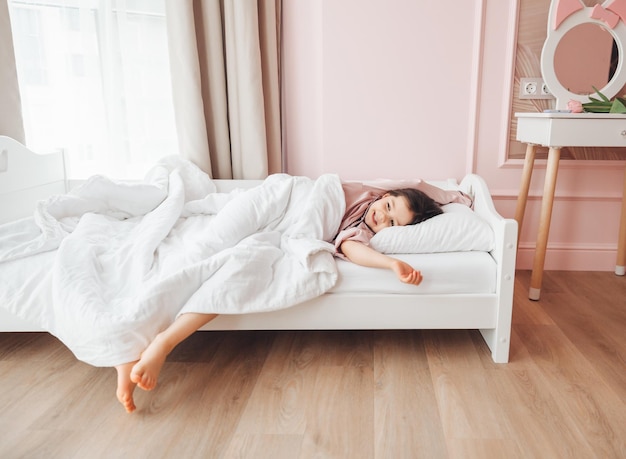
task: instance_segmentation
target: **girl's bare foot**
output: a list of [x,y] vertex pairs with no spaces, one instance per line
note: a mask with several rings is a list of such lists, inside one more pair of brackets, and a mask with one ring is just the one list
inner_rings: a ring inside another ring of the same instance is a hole
[[136,362],[132,362],[120,365],[115,367],[117,371],[117,387],[116,394],[119,401],[124,407],[128,413],[135,411],[136,407],[133,398],[133,394],[136,384],[131,381],[130,374],[132,369]]
[[153,390],[157,383],[159,374],[168,354],[171,350],[171,346],[168,346],[164,339],[159,334],[141,355],[140,359],[132,368],[129,379],[143,390]]
[[184,313],[177,318],[167,329],[157,335],[141,355],[140,359],[133,367],[130,373],[130,380],[144,390],[152,390],[156,386],[160,372],[168,354],[181,342],[188,337],[202,326],[217,317],[217,314],[190,313]]

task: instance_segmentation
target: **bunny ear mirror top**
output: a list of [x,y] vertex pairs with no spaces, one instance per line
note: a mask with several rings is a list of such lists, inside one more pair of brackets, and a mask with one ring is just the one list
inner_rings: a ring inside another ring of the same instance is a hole
[[626,0],[608,0],[593,7],[587,7],[579,0],[553,0],[550,7],[546,39],[541,56],[541,68],[544,81],[556,99],[556,109],[565,109],[569,100],[576,100],[582,103],[590,102],[589,95],[594,95],[596,88],[609,98],[616,96],[626,84],[626,69],[624,65],[624,43],[626,43]]
[[[589,14],[591,18],[604,21],[610,28],[614,28],[620,20],[626,21],[626,0],[607,0],[602,4],[597,4],[591,8]],[[583,9],[587,8],[585,4],[580,0],[553,0],[551,5],[550,14],[550,19],[548,23],[549,28],[556,30],[567,17]]]
[[551,9],[551,18],[549,21],[549,28],[552,23],[552,29],[556,30],[565,19],[572,14],[586,7],[580,0],[556,0],[558,1],[553,1]]

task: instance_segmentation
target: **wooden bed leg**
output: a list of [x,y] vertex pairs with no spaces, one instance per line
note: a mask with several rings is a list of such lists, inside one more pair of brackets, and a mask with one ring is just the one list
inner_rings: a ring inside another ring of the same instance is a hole
[[[525,158],[517,204],[516,208],[515,219],[518,224],[518,237],[521,232],[529,191],[535,159],[535,144],[528,144],[526,148]],[[518,245],[519,243],[519,236],[518,238]]]
[[622,201],[621,215],[617,251],[617,259],[615,271],[616,275],[624,276],[626,273],[626,169],[625,167]]
[[539,300],[541,287],[551,219],[558,170],[560,157],[560,147],[550,147],[549,151],[542,202],[540,220],[530,285],[529,294],[529,299],[534,300]]

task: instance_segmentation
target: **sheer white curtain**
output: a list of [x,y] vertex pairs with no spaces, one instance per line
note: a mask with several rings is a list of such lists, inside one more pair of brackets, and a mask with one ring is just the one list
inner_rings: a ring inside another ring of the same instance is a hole
[[[8,0],[19,85],[0,92],[0,98],[8,94],[15,106],[21,95],[27,146],[42,152],[63,148],[67,155],[70,178],[83,178],[98,173],[120,178],[139,178],[159,157],[170,154],[180,154],[190,159],[215,178],[260,178],[282,169],[279,75],[280,14],[281,0]],[[12,59],[0,53],[0,62]],[[0,25],[4,13],[0,7]],[[3,48],[12,44],[3,40]]]
[[19,80],[27,145],[33,149],[42,152],[63,148],[67,155],[70,178],[83,178],[98,173],[118,178],[139,178],[161,156],[179,153],[172,102],[164,0],[8,0]]

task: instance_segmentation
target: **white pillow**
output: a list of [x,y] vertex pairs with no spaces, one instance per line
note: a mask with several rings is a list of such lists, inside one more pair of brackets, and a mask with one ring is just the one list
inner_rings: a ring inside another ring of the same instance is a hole
[[373,236],[370,242],[371,247],[380,252],[389,254],[406,253],[432,253],[462,251],[489,251],[493,249],[495,244],[494,234],[488,223],[469,208],[463,204],[453,203],[442,206],[444,213],[415,225],[392,227],[385,228]]

